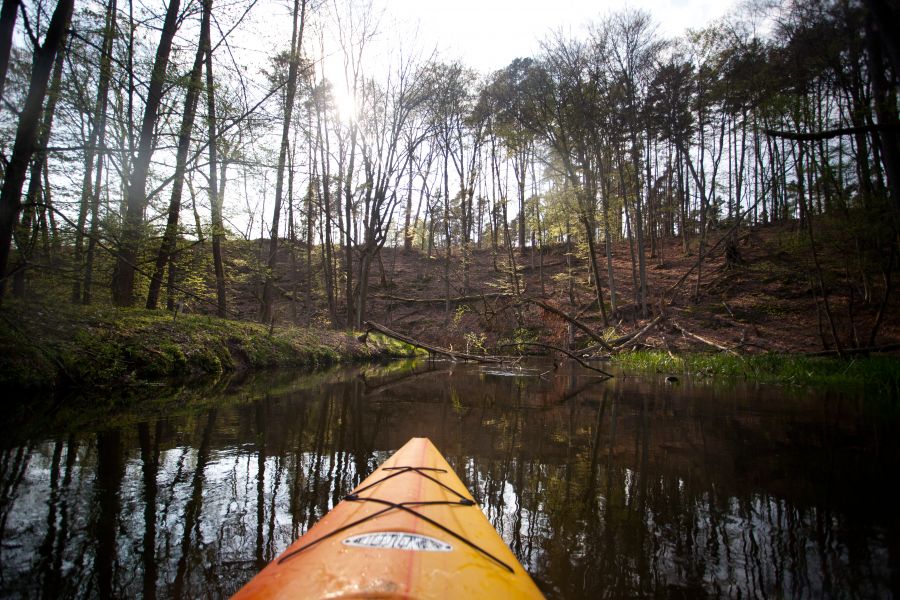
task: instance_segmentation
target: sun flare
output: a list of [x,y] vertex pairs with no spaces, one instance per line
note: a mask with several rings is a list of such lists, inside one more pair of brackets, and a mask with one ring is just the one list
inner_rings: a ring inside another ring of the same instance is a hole
[[356,99],[352,91],[347,90],[335,89],[334,94],[335,107],[336,107],[339,120],[346,123],[352,121],[356,118],[358,109]]

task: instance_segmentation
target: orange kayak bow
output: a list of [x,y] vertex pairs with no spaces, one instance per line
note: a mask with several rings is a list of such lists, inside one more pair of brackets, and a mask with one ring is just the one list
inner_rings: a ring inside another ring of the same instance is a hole
[[413,438],[377,469],[356,489],[258,574],[235,595],[235,599],[340,598],[466,598],[543,598],[540,591],[484,515],[441,454],[427,438]]

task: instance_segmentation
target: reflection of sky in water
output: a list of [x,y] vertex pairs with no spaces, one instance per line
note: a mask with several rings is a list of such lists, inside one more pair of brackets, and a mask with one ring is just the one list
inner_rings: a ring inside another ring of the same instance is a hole
[[[417,371],[407,384],[403,368],[367,373],[364,386],[354,371],[345,378],[251,400],[149,424],[151,447],[159,447],[153,504],[147,511],[144,461],[135,423],[99,435],[89,430],[4,451],[2,458],[3,537],[0,546],[0,597],[95,596],[104,576],[117,596],[140,597],[148,569],[156,569],[154,587],[162,597],[230,594],[313,523],[412,434],[430,436],[481,504],[482,510],[538,582],[559,597],[595,597],[602,592],[626,596],[677,591],[686,595],[819,597],[837,592],[851,596],[896,595],[895,517],[898,456],[897,418],[868,418],[855,401],[783,395],[777,388],[729,388],[689,381],[675,390],[656,379],[625,379],[584,387],[590,375],[563,367],[546,378],[488,377],[479,366],[456,365],[449,374],[444,363],[432,374]],[[148,522],[155,524],[154,554],[143,553]],[[99,567],[109,551],[106,574]],[[524,372],[545,372],[532,364]],[[454,411],[451,397],[464,409]]]

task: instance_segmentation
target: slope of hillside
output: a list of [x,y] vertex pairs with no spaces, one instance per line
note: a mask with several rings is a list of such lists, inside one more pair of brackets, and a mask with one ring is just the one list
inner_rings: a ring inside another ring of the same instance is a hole
[[[687,254],[680,238],[660,241],[655,255],[646,254],[648,300],[645,314],[636,299],[631,249],[626,241],[612,245],[616,309],[611,311],[605,253],[597,257],[608,318],[605,326],[598,308],[585,249],[563,244],[541,249],[472,249],[467,278],[460,249],[454,248],[450,259],[449,304],[445,276],[445,249],[437,248],[431,253],[384,248],[372,268],[366,317],[417,339],[459,349],[495,351],[512,342],[527,340],[580,349],[592,341],[578,330],[572,339],[565,319],[533,304],[522,302],[522,297],[537,298],[582,321],[599,334],[611,338],[641,329],[657,316],[664,315],[642,338],[639,346],[674,351],[725,348],[743,353],[773,352],[794,353],[874,347],[882,348],[900,342],[897,302],[891,295],[890,273],[879,272],[878,257],[866,256],[846,244],[832,242],[817,245],[817,270],[805,231],[795,224],[744,229],[729,242],[726,230],[710,232],[708,247],[722,240],[707,256],[698,272],[697,242],[693,239]],[[287,248],[280,264],[278,287],[282,291],[277,320],[296,324],[333,322],[322,290],[320,262],[314,262],[311,278],[306,275],[304,248],[295,248],[293,260]],[[259,279],[249,276],[237,287],[234,302],[245,318],[256,318]],[[334,325],[346,323],[346,306],[340,293]],[[520,292],[515,294],[514,261]]]

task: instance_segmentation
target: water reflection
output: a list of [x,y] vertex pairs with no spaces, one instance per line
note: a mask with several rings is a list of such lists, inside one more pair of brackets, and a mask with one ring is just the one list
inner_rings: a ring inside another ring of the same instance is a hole
[[619,378],[606,382],[572,366],[553,371],[536,363],[513,373],[438,362],[352,369],[323,375],[271,376],[207,397],[201,409],[167,407],[168,418],[117,414],[113,424],[51,425],[52,433],[23,426],[21,439],[3,448],[0,458],[0,597],[220,597],[229,595],[325,513],[395,449],[412,436],[429,436],[446,456],[511,547],[548,596],[570,598],[640,596],[843,597],[900,595],[900,519],[897,515],[898,418],[868,416],[859,402],[840,397],[787,395],[776,388],[724,388],[688,381],[674,387],[656,379]]

